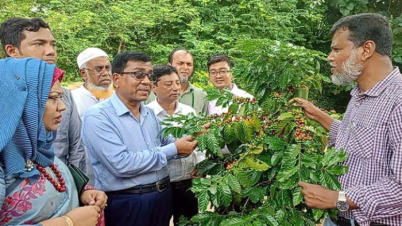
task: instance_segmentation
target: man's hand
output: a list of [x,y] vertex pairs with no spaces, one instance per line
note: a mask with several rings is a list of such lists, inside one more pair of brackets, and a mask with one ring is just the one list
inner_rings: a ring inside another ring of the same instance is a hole
[[108,198],[105,192],[97,190],[87,190],[83,192],[82,191],[81,198],[80,196],[81,201],[84,205],[95,206],[97,206],[103,209],[106,207],[107,199]]
[[300,98],[294,98],[289,101],[290,103],[294,103],[294,106],[302,107],[304,112],[308,118],[315,120],[319,117],[320,113],[323,113],[320,109],[307,100]]
[[178,153],[178,155],[185,157],[186,157],[191,154],[196,147],[198,143],[198,141],[193,139],[192,136],[186,136],[175,141],[174,143],[176,146]]
[[307,100],[300,98],[294,98],[289,101],[290,103],[294,103],[294,106],[302,107],[304,112],[306,116],[318,122],[325,128],[329,131],[334,119],[322,111],[317,107],[313,104]]
[[197,173],[198,169],[196,167],[191,173],[191,179],[200,178],[204,177],[202,176],[204,175],[198,175],[197,177]]
[[310,184],[305,182],[300,181],[298,184],[302,189],[301,188],[301,193],[303,194],[306,205],[313,208],[320,209],[335,209],[336,207],[336,203],[338,199],[338,191],[334,191],[326,188],[319,185]]

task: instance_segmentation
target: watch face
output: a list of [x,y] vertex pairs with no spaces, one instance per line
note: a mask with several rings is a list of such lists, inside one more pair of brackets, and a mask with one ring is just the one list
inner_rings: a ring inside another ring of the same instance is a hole
[[342,212],[349,210],[349,204],[346,202],[342,201],[338,201],[337,204],[337,209]]

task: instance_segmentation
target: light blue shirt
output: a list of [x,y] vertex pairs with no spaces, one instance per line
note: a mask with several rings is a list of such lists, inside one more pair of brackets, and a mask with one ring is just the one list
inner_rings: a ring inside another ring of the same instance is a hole
[[119,98],[115,92],[110,98],[89,108],[84,115],[82,131],[82,139],[89,153],[95,176],[95,188],[104,191],[113,191],[127,189],[139,185],[153,183],[168,176],[169,172],[166,163],[177,155],[177,149],[173,139],[164,139],[159,133],[162,128],[157,118],[151,109],[141,104],[140,109],[140,121],[134,116]]

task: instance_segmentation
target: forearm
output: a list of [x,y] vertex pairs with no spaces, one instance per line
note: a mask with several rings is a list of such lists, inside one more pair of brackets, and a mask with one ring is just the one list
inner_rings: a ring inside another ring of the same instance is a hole
[[388,177],[381,180],[374,184],[366,186],[360,186],[348,189],[345,192],[353,208],[358,208],[364,212],[365,218],[370,219],[377,219],[395,216],[396,215],[400,215],[402,212],[402,199],[399,197],[402,197],[402,185],[390,177]]
[[72,226],[67,223],[66,219],[65,219],[61,217],[56,217],[58,218],[54,218],[50,219],[40,222],[40,224],[35,225],[38,226],[55,226],[53,225],[62,226]]
[[315,120],[323,126],[326,130],[330,131],[332,123],[334,122],[334,118],[333,118],[324,112],[322,111],[320,111],[316,117]]

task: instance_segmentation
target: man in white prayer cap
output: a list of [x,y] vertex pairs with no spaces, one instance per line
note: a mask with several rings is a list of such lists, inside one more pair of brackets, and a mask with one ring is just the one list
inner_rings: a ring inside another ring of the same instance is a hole
[[112,95],[114,91],[112,83],[112,77],[110,60],[106,52],[98,48],[91,47],[86,49],[79,54],[77,58],[77,62],[79,69],[81,75],[84,83],[81,87],[72,91],[72,95],[77,106],[79,116],[83,119],[86,110],[95,104],[108,98]]

